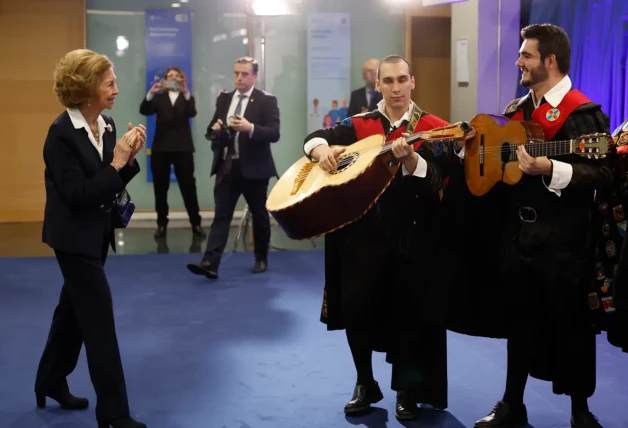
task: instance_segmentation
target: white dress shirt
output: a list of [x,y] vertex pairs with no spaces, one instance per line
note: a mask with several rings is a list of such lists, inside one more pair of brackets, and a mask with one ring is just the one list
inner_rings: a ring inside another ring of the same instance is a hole
[[[304,146],[304,152],[309,156],[312,150],[319,145],[330,145],[323,137],[316,137],[308,141]],[[427,168],[428,166],[426,160],[417,154],[418,158],[417,166],[412,175],[421,178],[425,178],[427,174]],[[403,122],[405,120],[409,122],[412,116],[413,106],[411,103],[407,112],[397,121],[393,123],[390,123],[391,127],[389,132],[400,126]],[[381,100],[377,106],[380,113],[390,121],[390,120],[386,115],[384,105],[384,100]],[[404,165],[402,163],[402,172],[404,176],[409,174]]]
[[84,128],[87,132],[89,138],[93,146],[95,147],[99,154],[101,161],[103,160],[103,135],[107,125],[103,118],[99,114],[98,121],[98,129],[99,139],[100,140],[96,141],[88,123],[82,114],[78,109],[67,109],[70,118],[72,123],[76,129]]
[[[240,100],[240,93],[236,90],[233,96],[228,110],[226,120],[228,121],[224,124],[228,126],[229,119],[235,114],[235,112],[237,105]],[[240,114],[243,118],[244,115],[253,91],[255,88],[253,85],[247,92],[243,93],[244,97],[241,102],[241,109]],[[235,150],[232,156],[233,159],[239,159],[239,136],[240,132],[237,132],[234,138],[234,148]],[[253,136],[253,131],[254,125],[252,125],[251,131],[249,133],[249,137]],[[228,146],[224,150],[224,158],[226,158],[228,150]]]

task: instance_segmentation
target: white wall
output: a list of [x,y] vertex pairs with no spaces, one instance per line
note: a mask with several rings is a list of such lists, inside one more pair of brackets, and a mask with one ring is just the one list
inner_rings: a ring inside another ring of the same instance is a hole
[[[478,68],[477,64],[478,54],[478,31],[479,23],[478,19],[479,5],[479,0],[468,0],[470,1],[454,4],[452,6],[452,31],[451,40],[452,46],[451,50],[452,54],[451,71],[451,114],[450,121],[454,122],[466,120],[470,120],[476,113],[476,107],[478,96]],[[462,84],[457,83],[457,42],[461,39],[468,39],[468,52],[469,82]]]
[[[477,113],[501,114],[506,106],[515,96],[518,76],[518,70],[514,65],[519,47],[520,15],[520,0],[471,0],[452,5],[452,48],[451,121],[471,120]],[[468,39],[469,84],[459,84],[456,79],[457,60],[456,55],[456,47],[458,39]]]

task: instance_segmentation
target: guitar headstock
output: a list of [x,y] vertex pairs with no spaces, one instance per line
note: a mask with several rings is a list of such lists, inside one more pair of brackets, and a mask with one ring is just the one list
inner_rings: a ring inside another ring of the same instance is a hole
[[573,140],[574,146],[574,153],[590,158],[598,159],[605,157],[614,144],[612,136],[604,133],[595,133],[593,134],[585,134]]

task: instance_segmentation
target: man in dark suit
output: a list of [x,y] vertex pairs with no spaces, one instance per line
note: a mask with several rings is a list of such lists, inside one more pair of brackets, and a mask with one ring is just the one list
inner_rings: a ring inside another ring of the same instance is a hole
[[158,227],[154,238],[162,238],[166,236],[169,209],[167,199],[170,182],[170,169],[172,164],[178,182],[185,206],[194,235],[205,238],[206,234],[201,227],[201,220],[194,173],[194,147],[189,119],[196,116],[195,99],[189,92],[184,72],[176,67],[172,67],[166,71],[163,81],[155,82],[140,105],[140,114],[147,116],[156,114],[156,128],[151,150],[151,170],[153,178],[156,211]]
[[375,85],[377,77],[377,72],[379,65],[379,60],[375,59],[368,59],[363,65],[363,78],[365,82],[365,86],[356,90],[351,93],[350,103],[348,109],[348,116],[351,116],[365,112],[372,111],[377,109],[377,105],[382,99],[382,94],[376,90]]
[[270,93],[253,88],[258,75],[259,63],[251,57],[243,57],[236,60],[234,67],[234,81],[236,89],[230,92],[223,92],[217,97],[215,114],[208,126],[206,138],[211,141],[211,147],[214,154],[211,175],[216,175],[216,184],[214,189],[215,215],[210,231],[204,256],[201,262],[188,264],[188,268],[192,273],[218,279],[218,270],[222,255],[228,239],[231,222],[238,199],[243,195],[251,211],[253,220],[255,263],[252,272],[257,273],[266,271],[268,250],[270,239],[270,221],[266,203],[269,178],[278,177],[271,151],[271,143],[277,142],[280,137],[280,117],[276,97]]

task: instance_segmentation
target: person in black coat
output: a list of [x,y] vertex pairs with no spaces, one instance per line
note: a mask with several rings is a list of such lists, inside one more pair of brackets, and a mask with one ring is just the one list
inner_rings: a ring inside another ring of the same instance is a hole
[[242,194],[251,210],[253,225],[255,262],[251,272],[257,273],[266,272],[271,232],[269,214],[266,208],[268,185],[271,177],[278,177],[271,150],[271,144],[280,141],[280,114],[276,97],[268,92],[256,89],[254,85],[258,75],[259,63],[249,56],[236,59],[234,66],[234,82],[236,89],[230,92],[225,91],[219,94],[214,115],[207,128],[206,138],[211,141],[211,148],[214,153],[211,174],[217,176],[214,189],[215,215],[210,231],[204,255],[200,263],[190,263],[186,266],[192,273],[214,279],[218,278],[218,271],[224,249],[227,243],[230,227],[236,205]]
[[[507,338],[507,368],[504,394],[487,416],[475,422],[475,428],[494,428],[522,426],[529,422],[524,397],[528,377],[551,382],[553,393],[571,398],[571,428],[601,428],[587,401],[596,390],[596,335],[598,331],[593,310],[604,306],[605,297],[594,292],[596,237],[602,233],[602,223],[597,221],[595,198],[611,190],[614,174],[607,159],[589,158],[575,154],[541,156],[521,145],[515,151],[523,177],[516,185],[498,184],[483,197],[473,197],[467,188],[464,167],[453,175],[443,199],[443,224],[448,224],[449,234],[444,234],[440,245],[451,248],[440,256],[447,271],[441,270],[443,279],[433,285],[448,292],[446,319],[448,329],[464,334]],[[549,24],[534,24],[521,30],[523,42],[515,65],[522,70],[521,84],[531,90],[526,96],[513,100],[505,109],[504,116],[511,121],[533,121],[542,128],[546,142],[578,140],[584,135],[609,132],[609,119],[599,106],[574,88],[568,74],[570,69],[570,43],[567,34],[557,26]],[[614,257],[617,249],[601,249]],[[467,162],[464,149],[458,155]],[[491,131],[479,129],[481,136]]]
[[100,113],[113,107],[118,91],[113,65],[107,57],[81,48],[66,54],[55,69],[54,88],[59,101],[67,109],[50,126],[44,145],[46,199],[42,239],[53,249],[64,279],[59,301],[54,313],[48,339],[37,371],[35,390],[38,408],[46,407],[46,396],[54,399],[65,409],[86,409],[89,404],[87,399],[75,397],[70,393],[66,378],[75,368],[84,342],[90,375],[97,396],[96,414],[100,428],[146,428],[145,424],[133,420],[130,416],[124,376],[115,328],[111,294],[104,268],[109,246],[115,250],[114,231],[114,199],[140,171],[136,156],[146,140],[145,127],[128,125],[128,132],[116,142],[116,128],[112,119]]
[[598,228],[596,260],[596,290],[594,290],[605,304],[598,306],[596,319],[601,331],[606,331],[608,343],[620,349],[628,354],[628,250],[625,237],[627,220],[624,207],[628,206],[628,119],[615,129],[613,136],[617,148],[612,160],[613,170],[615,174],[612,188],[598,198],[598,220],[602,223],[602,227]]
[[194,147],[190,123],[190,119],[196,116],[195,100],[188,90],[186,77],[183,71],[176,67],[170,67],[166,72],[163,80],[153,84],[140,106],[140,114],[147,116],[156,115],[156,127],[151,149],[151,170],[153,177],[154,192],[158,227],[154,238],[162,238],[166,236],[168,221],[168,208],[167,197],[170,184],[170,167],[174,165],[174,170],[192,229],[194,235],[203,238],[207,236],[201,227],[201,219],[194,173]]
[[353,395],[343,408],[346,414],[360,414],[382,399],[383,394],[373,372],[372,352],[386,352],[386,362],[392,363],[391,389],[397,392],[395,416],[402,420],[418,418],[421,412],[417,404],[427,404],[439,409],[448,408],[447,351],[446,330],[441,323],[424,322],[423,312],[427,310],[428,274],[438,261],[434,249],[440,238],[440,193],[444,185],[453,153],[441,147],[433,151],[423,147],[416,152],[404,139],[410,134],[448,126],[446,121],[421,110],[411,99],[414,79],[410,66],[404,58],[392,54],[381,61],[377,84],[384,98],[375,111],[348,117],[333,128],[320,129],[308,135],[304,142],[304,153],[323,170],[329,172],[336,169],[341,155],[348,146],[376,134],[385,135],[395,157],[403,165],[388,186],[362,217],[325,235],[324,287],[320,318],[329,331],[345,330],[348,346],[353,359],[357,377]]

